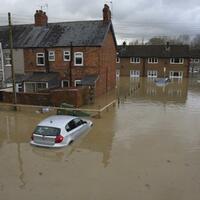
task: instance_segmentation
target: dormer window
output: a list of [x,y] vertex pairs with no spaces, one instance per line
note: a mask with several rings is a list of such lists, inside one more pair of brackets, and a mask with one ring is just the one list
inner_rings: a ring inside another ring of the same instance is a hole
[[182,58],[171,58],[170,60],[170,64],[183,64],[184,63],[184,59]]

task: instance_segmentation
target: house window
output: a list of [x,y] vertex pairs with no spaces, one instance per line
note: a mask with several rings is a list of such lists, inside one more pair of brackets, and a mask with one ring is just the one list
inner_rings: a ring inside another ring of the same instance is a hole
[[116,63],[120,63],[120,58],[118,56],[116,59]]
[[74,86],[77,87],[77,86],[81,86],[81,80],[75,80],[74,82]]
[[69,80],[62,80],[61,84],[62,88],[69,87]]
[[158,58],[148,58],[148,63],[152,64],[155,63],[153,64],[158,63]]
[[184,59],[182,58],[171,58],[170,60],[170,64],[183,64],[184,63]]
[[117,69],[116,72],[116,77],[119,78],[120,76],[120,69]]
[[43,53],[37,53],[36,56],[36,60],[37,66],[44,66],[45,64],[45,54]]
[[48,88],[47,83],[36,83],[36,86],[38,91],[41,90]]
[[5,66],[9,66],[7,67],[11,66],[11,57],[10,53],[5,53]]
[[157,70],[148,70],[147,73],[147,77],[150,78],[157,78],[158,72],[157,74]]
[[48,87],[48,83],[46,82],[28,82],[26,83],[25,81],[24,86],[24,91],[27,92],[37,92],[41,90],[47,89]]
[[63,60],[66,61],[70,61],[71,60],[70,57],[70,51],[63,51]]
[[140,58],[138,57],[131,57],[130,59],[130,63],[140,63]]
[[74,65],[77,66],[83,66],[83,53],[81,52],[75,52],[74,55]]
[[171,79],[172,78],[179,78],[179,79],[183,78],[183,72],[181,71],[170,71],[169,75]]
[[140,77],[140,70],[130,70],[130,77]]
[[16,92],[23,92],[23,84],[21,83],[17,83],[16,86]]
[[51,61],[55,61],[55,51],[49,51],[48,54],[48,60]]

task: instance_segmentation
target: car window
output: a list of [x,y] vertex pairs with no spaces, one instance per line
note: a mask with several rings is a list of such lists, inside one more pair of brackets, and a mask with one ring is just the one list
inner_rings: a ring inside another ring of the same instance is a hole
[[67,131],[70,131],[76,128],[77,127],[82,125],[83,123],[83,122],[80,118],[76,118],[72,120],[65,126],[67,127],[65,127]]
[[81,119],[77,118],[75,119],[74,120],[74,121],[77,127],[83,124]]
[[74,120],[72,120],[65,126],[67,127],[65,127],[67,131],[70,131],[76,128],[76,124]]
[[48,136],[56,136],[60,135],[61,130],[60,129],[60,128],[51,127],[43,126],[37,126],[35,130],[34,129],[34,134]]

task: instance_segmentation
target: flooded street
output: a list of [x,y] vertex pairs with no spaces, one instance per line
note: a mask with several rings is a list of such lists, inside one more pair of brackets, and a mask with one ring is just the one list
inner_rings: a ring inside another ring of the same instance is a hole
[[39,200],[45,199],[52,200],[62,200],[66,199],[75,200],[114,200],[118,199],[131,200],[199,200],[200,196],[200,85],[200,76],[180,81],[174,81],[163,87],[156,86],[153,81],[145,79],[137,79],[121,78],[117,83],[117,93],[119,104],[115,107],[104,113],[101,119],[92,119],[94,126],[90,132],[84,135],[69,147],[55,150],[33,147],[29,143],[32,132],[37,123],[47,116],[33,112],[16,112],[0,110],[0,200],[20,199]]

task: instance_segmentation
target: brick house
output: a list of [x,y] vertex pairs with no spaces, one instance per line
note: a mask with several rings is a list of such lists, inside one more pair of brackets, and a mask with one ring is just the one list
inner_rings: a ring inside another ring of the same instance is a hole
[[116,59],[117,65],[117,76],[143,77],[147,77],[152,78],[162,77],[179,78],[188,77],[189,73],[189,65],[190,61],[189,46],[185,45],[168,45],[170,44],[164,45],[127,45],[124,42],[123,45],[118,47],[117,60]]
[[[95,94],[97,96],[115,88],[116,62],[116,51],[117,45],[111,19],[111,12],[108,6],[105,3],[103,10],[103,20],[89,21],[59,22],[61,23],[48,23],[48,18],[45,12],[40,10],[36,12],[34,16],[35,20],[35,24],[17,25],[13,26],[14,44],[14,49],[23,49],[24,65],[24,70],[27,78],[23,81],[23,86],[24,92],[36,92],[40,90],[62,87],[71,87],[86,86],[94,88]],[[2,27],[0,27],[0,39],[4,47],[8,42],[8,38],[1,36],[6,34],[9,27],[4,27],[2,34]]]
[[193,73],[200,73],[200,49],[191,49],[190,52],[190,58],[191,56],[190,65],[190,72]]

